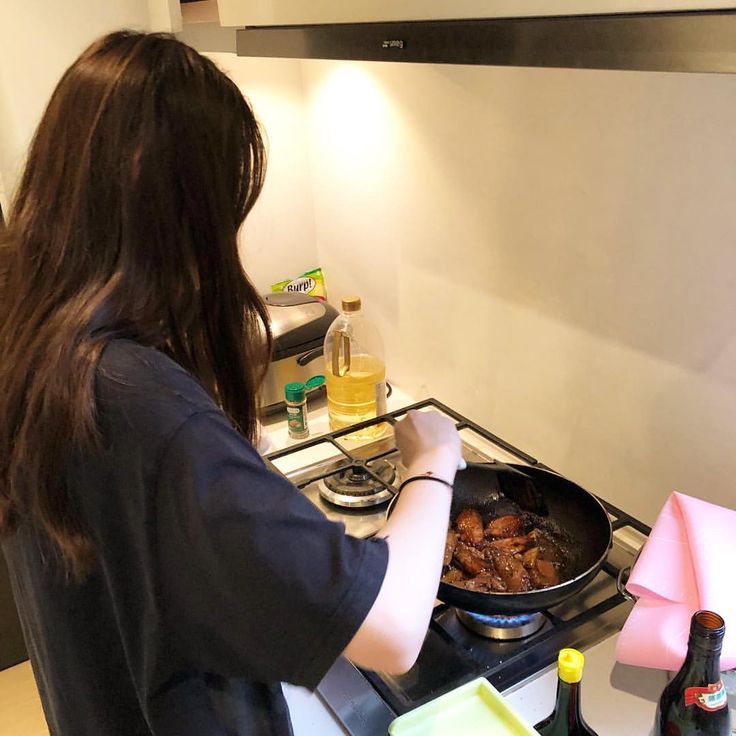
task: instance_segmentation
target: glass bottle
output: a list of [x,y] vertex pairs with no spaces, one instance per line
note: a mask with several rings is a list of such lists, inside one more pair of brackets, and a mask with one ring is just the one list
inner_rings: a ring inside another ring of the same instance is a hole
[[686,658],[680,670],[665,688],[660,698],[656,714],[654,736],[731,736],[731,721],[726,692],[720,673],[720,656],[725,630],[724,618],[713,612],[700,610],[692,616]]
[[[386,413],[386,392],[384,351],[382,339],[375,325],[363,314],[360,297],[349,297],[342,300],[342,311],[329,328],[326,334],[324,346],[325,369],[329,422],[332,432]],[[350,438],[363,439],[380,436],[386,428],[380,424],[357,432]]]
[[555,707],[551,715],[536,725],[535,729],[543,736],[597,736],[596,732],[589,727],[581,715],[580,691],[584,660],[583,654],[577,650],[568,648],[560,650],[558,657],[558,677]]

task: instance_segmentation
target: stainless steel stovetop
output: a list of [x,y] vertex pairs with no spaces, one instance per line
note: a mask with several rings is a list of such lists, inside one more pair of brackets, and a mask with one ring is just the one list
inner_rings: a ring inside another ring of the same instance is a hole
[[[458,618],[455,609],[438,602],[418,661],[408,673],[398,676],[360,670],[344,658],[340,658],[318,686],[318,692],[351,736],[374,736],[385,733],[392,719],[479,676],[484,676],[501,692],[530,678],[553,663],[562,647],[588,648],[620,630],[632,606],[619,591],[616,578],[631,565],[650,528],[600,498],[610,517],[614,531],[613,547],[599,574],[584,590],[556,607],[542,612],[545,622],[537,632],[521,640],[490,640],[470,631]],[[462,440],[464,459],[475,462],[505,462],[550,468],[432,398],[370,421],[272,453],[266,456],[330,518],[344,523],[349,534],[364,537],[374,534],[385,523],[388,501],[396,492],[405,472],[396,449],[392,425],[410,409],[439,411],[455,421]],[[351,468],[388,492],[385,501],[377,506],[342,508],[325,500],[325,479],[330,484]],[[385,431],[380,438],[355,439],[356,431],[384,423]],[[385,471],[375,461],[389,460],[396,469],[389,482]]]

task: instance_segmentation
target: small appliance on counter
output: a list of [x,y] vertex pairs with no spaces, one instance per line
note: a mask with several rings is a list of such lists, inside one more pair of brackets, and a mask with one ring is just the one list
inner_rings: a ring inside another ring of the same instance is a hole
[[284,292],[268,294],[263,296],[268,310],[273,338],[273,351],[270,365],[261,389],[260,404],[267,413],[284,408],[284,385],[294,382],[306,383],[310,378],[324,373],[323,354],[324,339],[329,327],[338,315],[337,311],[325,301],[299,293]]

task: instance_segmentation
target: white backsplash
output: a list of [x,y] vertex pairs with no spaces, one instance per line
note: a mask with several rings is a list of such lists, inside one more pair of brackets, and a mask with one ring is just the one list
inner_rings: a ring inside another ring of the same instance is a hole
[[437,397],[630,512],[651,523],[670,492],[676,490],[733,506],[736,456],[731,450],[736,431],[736,259],[733,255],[736,220],[736,152],[731,131],[736,114],[736,77],[726,76],[345,63],[303,61],[318,253],[333,301],[351,291],[362,295],[366,311],[379,323],[387,343],[388,373],[411,393]]
[[316,245],[312,185],[310,176],[300,64],[292,60],[242,58],[229,53],[209,53],[210,57],[236,82],[253,107],[265,134],[268,157],[267,174],[263,191],[240,233],[240,251],[246,270],[254,284],[263,292],[269,291],[271,284],[296,276],[319,265]]

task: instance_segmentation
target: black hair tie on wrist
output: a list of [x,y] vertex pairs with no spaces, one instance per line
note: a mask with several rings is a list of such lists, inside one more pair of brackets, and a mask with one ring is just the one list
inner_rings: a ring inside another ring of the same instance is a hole
[[454,491],[454,486],[449,482],[439,477],[428,474],[426,475],[422,475],[412,476],[404,480],[400,485],[398,491],[401,492],[405,486],[412,482],[426,480],[438,482],[448,487],[452,491]]

